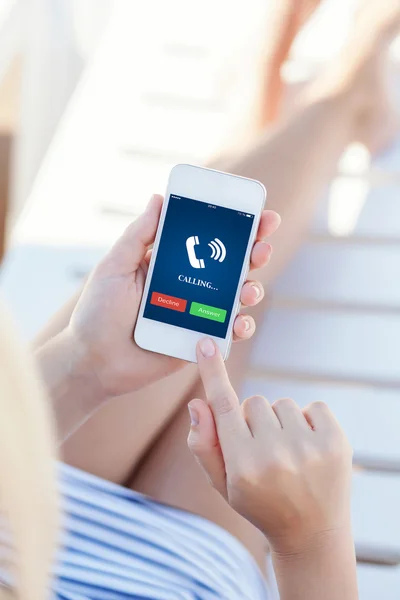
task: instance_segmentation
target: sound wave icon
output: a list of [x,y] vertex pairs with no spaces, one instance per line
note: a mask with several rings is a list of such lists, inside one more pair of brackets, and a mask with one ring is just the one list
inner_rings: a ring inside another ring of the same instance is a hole
[[226,256],[226,250],[225,246],[222,241],[221,241],[217,238],[214,239],[216,240],[211,241],[208,245],[212,250],[211,258],[222,263],[224,260]]

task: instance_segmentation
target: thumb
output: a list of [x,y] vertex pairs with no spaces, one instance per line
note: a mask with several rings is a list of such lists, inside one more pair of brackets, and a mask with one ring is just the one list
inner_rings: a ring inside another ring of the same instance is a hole
[[213,415],[208,405],[203,401],[199,399],[194,399],[189,403],[188,407],[191,419],[191,428],[188,437],[188,447],[205,473],[211,485],[227,500],[226,478],[225,465],[218,438]]
[[101,264],[101,270],[103,275],[108,276],[115,276],[133,274],[138,268],[145,256],[149,245],[153,243],[155,238],[161,212],[163,197],[158,194],[154,194],[151,198],[144,213],[137,218],[134,222],[129,225],[123,234],[114,245]]

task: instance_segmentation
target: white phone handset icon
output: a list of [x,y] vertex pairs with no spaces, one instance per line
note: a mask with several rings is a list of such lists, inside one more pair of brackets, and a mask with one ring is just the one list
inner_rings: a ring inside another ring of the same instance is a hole
[[204,260],[196,257],[194,246],[199,245],[199,240],[198,236],[190,236],[186,241],[186,245],[188,256],[190,263],[193,268],[205,268]]

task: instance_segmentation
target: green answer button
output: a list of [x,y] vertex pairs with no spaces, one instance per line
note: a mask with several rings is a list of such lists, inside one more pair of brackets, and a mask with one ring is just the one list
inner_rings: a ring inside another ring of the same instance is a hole
[[190,309],[190,314],[196,316],[205,318],[223,323],[225,321],[227,312],[226,310],[213,307],[202,304],[196,302],[192,302]]

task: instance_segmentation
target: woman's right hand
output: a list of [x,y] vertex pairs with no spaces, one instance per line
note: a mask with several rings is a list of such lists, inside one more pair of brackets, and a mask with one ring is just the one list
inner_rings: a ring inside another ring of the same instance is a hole
[[234,509],[258,528],[267,536],[273,551],[279,555],[297,555],[338,536],[351,536],[350,515],[350,498],[352,467],[352,451],[343,431],[331,411],[324,403],[316,402],[301,410],[295,402],[289,399],[280,399],[271,406],[261,395],[248,398],[241,406],[231,385],[221,356],[213,341],[207,338],[199,343],[197,350],[199,368],[208,403],[196,398],[189,403],[192,425],[188,440],[189,447],[206,473],[211,483]]

